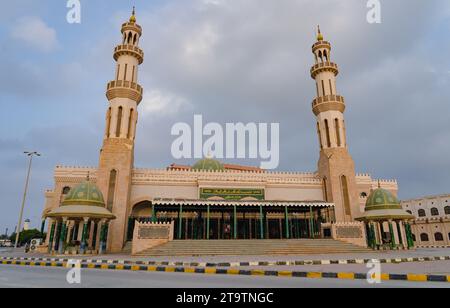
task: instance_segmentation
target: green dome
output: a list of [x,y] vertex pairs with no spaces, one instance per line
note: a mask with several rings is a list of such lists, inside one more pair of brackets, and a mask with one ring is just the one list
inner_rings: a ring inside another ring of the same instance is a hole
[[192,168],[193,170],[202,171],[221,171],[225,170],[224,166],[218,161],[213,159],[208,158],[198,161]]
[[367,200],[366,204],[365,211],[369,211],[387,209],[402,209],[400,202],[390,191],[381,188],[375,189],[377,190],[372,191],[370,195]]
[[85,181],[71,189],[70,191],[64,200],[61,206],[78,205],[83,205],[92,206],[105,207],[105,204],[102,192],[98,188],[96,185],[89,181]]

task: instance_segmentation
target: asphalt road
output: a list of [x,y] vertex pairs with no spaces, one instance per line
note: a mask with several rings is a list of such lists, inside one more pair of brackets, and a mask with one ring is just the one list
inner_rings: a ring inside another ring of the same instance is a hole
[[148,272],[115,271],[83,269],[81,273],[81,285],[69,285],[66,280],[67,269],[57,268],[26,267],[6,265],[0,265],[0,288],[94,288],[137,288],[226,288],[230,289],[239,288],[320,288],[351,287],[358,288],[371,287],[383,288],[387,287],[428,288],[450,288],[450,284],[440,283],[416,283],[400,281],[396,282],[384,282],[378,286],[370,285],[365,281],[326,279],[315,280],[311,279],[246,276],[209,275],[195,274]]

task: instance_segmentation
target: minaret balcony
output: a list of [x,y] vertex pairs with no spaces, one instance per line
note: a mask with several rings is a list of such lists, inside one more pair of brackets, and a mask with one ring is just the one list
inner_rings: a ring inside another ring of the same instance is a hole
[[126,98],[130,99],[139,103],[142,101],[143,95],[143,87],[138,84],[133,82],[127,81],[118,80],[116,81],[112,81],[108,83],[106,96],[110,101],[116,98]]
[[311,75],[314,80],[318,74],[322,72],[333,72],[336,77],[339,73],[338,65],[334,63],[330,62],[322,62],[324,63],[319,63],[315,65],[311,68]]
[[133,22],[127,22],[122,25],[122,34],[127,31],[133,31],[138,33],[140,37],[142,34],[142,27],[139,25]]
[[312,47],[313,53],[320,49],[326,49],[331,50],[331,44],[327,41],[317,41]]
[[345,111],[345,100],[343,96],[337,95],[325,95],[327,96],[322,96],[315,99],[314,100],[312,104],[313,111],[316,116],[323,112],[329,111],[332,110],[338,111],[342,113]]
[[125,55],[129,55],[133,56],[137,58],[139,62],[139,64],[142,64],[144,60],[144,54],[143,50],[136,46],[130,44],[126,44],[124,45],[120,45],[115,48],[114,53],[114,60],[116,60],[117,61],[120,56]]

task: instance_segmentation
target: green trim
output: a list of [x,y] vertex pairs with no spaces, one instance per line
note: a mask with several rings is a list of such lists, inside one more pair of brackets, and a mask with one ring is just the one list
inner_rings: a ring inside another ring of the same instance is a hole
[[210,237],[210,207],[208,204],[207,209],[207,238],[209,241]]
[[289,225],[289,217],[288,208],[286,205],[285,210],[285,222],[286,234],[286,238],[288,239],[290,238]]
[[392,222],[389,222],[389,230],[391,237],[391,245],[390,243],[391,249],[395,249],[397,245],[396,244],[394,231],[393,227]]
[[260,236],[262,240],[263,239],[265,238],[264,233],[264,219],[263,206],[260,206],[260,234],[261,232]]
[[233,214],[234,224],[233,228],[234,230],[234,239],[237,239],[237,226],[238,228],[237,223],[238,223],[237,218],[237,206],[234,206]]
[[179,226],[178,235],[178,239],[181,239],[182,237],[183,218],[182,215],[183,217],[183,205],[180,205],[179,216]]

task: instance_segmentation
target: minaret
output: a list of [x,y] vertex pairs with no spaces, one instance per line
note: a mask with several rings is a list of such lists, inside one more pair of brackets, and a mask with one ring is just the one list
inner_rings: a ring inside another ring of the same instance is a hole
[[109,101],[109,106],[106,117],[106,126],[102,150],[100,156],[97,184],[104,194],[107,206],[117,217],[110,225],[108,236],[108,252],[120,252],[125,244],[126,226],[129,209],[132,170],[134,165],[134,143],[138,116],[137,107],[142,100],[143,89],[138,83],[138,66],[144,62],[144,52],[139,48],[139,44],[143,29],[136,23],[135,8],[128,22],[124,23],[121,30],[122,34],[121,44],[114,49],[114,59],[117,63],[114,80],[108,83],[106,95]]
[[317,119],[317,128],[321,151],[318,167],[318,171],[323,182],[324,200],[335,203],[335,214],[337,222],[344,222],[351,221],[355,214],[358,214],[359,200],[357,190],[354,163],[352,158],[348,151],[344,116],[344,112],[346,107],[344,97],[338,95],[336,84],[336,78],[339,73],[338,66],[331,61],[331,44],[324,39],[319,26],[317,37],[317,42],[313,45],[312,50],[315,57],[315,64],[311,69],[311,76],[316,82],[317,98],[313,100],[312,107],[313,111]]

